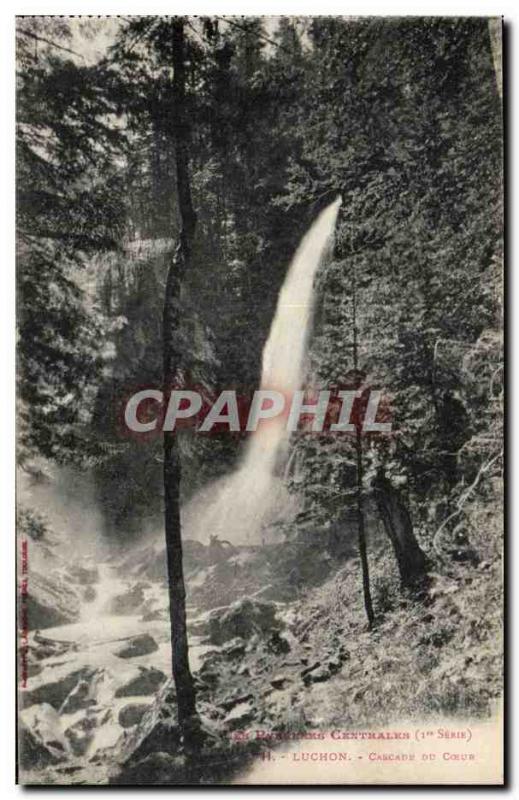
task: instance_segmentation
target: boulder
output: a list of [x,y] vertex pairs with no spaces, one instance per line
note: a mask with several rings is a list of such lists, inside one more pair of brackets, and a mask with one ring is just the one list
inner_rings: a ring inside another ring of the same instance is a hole
[[97,714],[88,714],[76,723],[65,730],[65,735],[69,743],[70,748],[75,756],[83,756],[89,748],[94,736],[94,731],[98,726]]
[[166,681],[166,677],[162,671],[152,668],[139,667],[139,673],[137,676],[118,688],[115,693],[115,697],[122,697],[143,696],[155,694],[161,685]]
[[32,640],[29,652],[30,657],[38,661],[63,655],[68,652],[77,650],[78,646],[76,643],[54,639],[44,636],[37,631]]
[[248,639],[255,634],[262,635],[272,634],[274,630],[279,630],[280,624],[276,618],[276,606],[272,603],[246,598],[236,602],[229,606],[222,609],[215,609],[209,616],[209,638],[211,643],[219,645],[237,637]]
[[130,638],[122,648],[116,652],[116,655],[121,658],[131,658],[149,654],[158,650],[158,646],[153,637],[148,634],[142,634]]
[[45,745],[37,735],[24,723],[20,721],[19,726],[18,740],[19,748],[19,764],[22,770],[27,770],[42,769],[46,767],[60,763],[66,759],[66,754],[62,751],[51,746]]
[[59,763],[67,759],[69,754],[66,739],[62,730],[59,715],[51,705],[44,703],[24,710],[20,713],[19,731],[20,765],[26,770],[40,768]]
[[75,687],[66,698],[60,709],[60,714],[74,713],[79,710],[84,709],[96,704],[96,699],[94,695],[93,675],[87,679],[82,679],[77,683]]
[[152,705],[141,703],[134,703],[124,706],[120,711],[118,717],[119,724],[124,728],[129,728],[139,723],[142,719],[145,713],[149,711]]
[[153,704],[147,708],[142,717],[140,722],[125,732],[118,746],[119,752],[116,759],[121,763],[133,764],[153,753],[165,752],[171,755],[177,755],[180,749],[181,735],[177,720],[177,711],[171,683],[167,682],[159,692]]
[[28,584],[27,609],[28,626],[30,630],[43,629],[78,621],[80,614],[80,601],[75,591],[71,589],[69,583],[58,572],[54,571],[48,576],[44,576],[35,571],[31,571]]
[[22,705],[26,708],[35,705],[47,703],[57,711],[59,711],[66,699],[74,690],[80,681],[90,682],[96,670],[89,668],[84,668],[69,673],[54,681],[42,684],[33,690],[29,691],[24,691],[21,696]]
[[197,636],[205,636],[209,635],[210,629],[210,621],[211,615],[217,615],[227,609],[229,607],[225,606],[222,608],[213,610],[202,615],[194,619],[189,621],[189,634]]

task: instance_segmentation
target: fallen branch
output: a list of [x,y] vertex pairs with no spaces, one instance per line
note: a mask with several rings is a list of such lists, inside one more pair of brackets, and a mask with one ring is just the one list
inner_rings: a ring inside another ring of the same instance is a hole
[[442,523],[434,535],[432,542],[433,548],[437,554],[441,557],[442,553],[438,543],[439,537],[449,522],[460,514],[465,504],[477,487],[481,479],[490,469],[497,460],[503,456],[503,451],[501,451],[480,468],[473,483],[462,493],[458,499],[456,509]]

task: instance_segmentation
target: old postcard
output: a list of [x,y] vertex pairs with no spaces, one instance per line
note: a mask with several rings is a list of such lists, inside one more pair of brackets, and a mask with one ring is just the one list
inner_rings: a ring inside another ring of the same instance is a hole
[[17,481],[18,781],[37,785],[499,785],[503,783],[503,112],[501,19],[480,17],[23,16],[17,19],[17,150],[18,448]]

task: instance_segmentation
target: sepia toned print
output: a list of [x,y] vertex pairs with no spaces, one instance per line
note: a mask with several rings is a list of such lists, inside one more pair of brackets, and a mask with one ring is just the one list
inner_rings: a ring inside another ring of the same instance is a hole
[[17,18],[17,108],[18,444],[17,477],[18,781],[35,785],[499,785],[503,783],[503,121],[501,20],[478,17],[230,17],[217,16],[25,17]]

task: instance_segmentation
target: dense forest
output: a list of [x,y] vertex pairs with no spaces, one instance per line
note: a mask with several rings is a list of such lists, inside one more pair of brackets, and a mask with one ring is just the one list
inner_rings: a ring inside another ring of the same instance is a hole
[[[88,475],[105,543],[121,558],[143,546],[177,499],[182,509],[239,464],[247,434],[131,438],[121,428],[121,405],[135,389],[178,379],[185,385],[249,392],[259,384],[262,353],[288,266],[302,236],[319,212],[339,195],[342,199],[332,253],[317,274],[317,305],[308,356],[307,386],[371,385],[381,390],[392,425],[392,436],[358,438],[293,434],[284,481],[297,510],[270,534],[283,579],[311,614],[337,628],[339,617],[358,614],[364,658],[383,645],[383,627],[391,613],[397,640],[413,613],[429,614],[435,597],[442,608],[428,642],[438,667],[445,646],[457,657],[476,643],[480,648],[480,672],[461,689],[449,676],[418,711],[486,713],[500,692],[500,587],[503,410],[502,265],[502,121],[498,31],[484,18],[215,17],[19,18],[17,25],[17,145],[19,466],[35,482],[42,481],[42,463]],[[45,508],[25,503],[19,525],[34,540],[46,536]],[[327,581],[344,580],[354,568],[352,609],[323,592]],[[444,618],[448,584],[458,587],[457,634]],[[392,700],[379,691],[377,703],[383,716]],[[200,710],[208,701],[195,678]],[[199,531],[204,546],[215,531]]]

